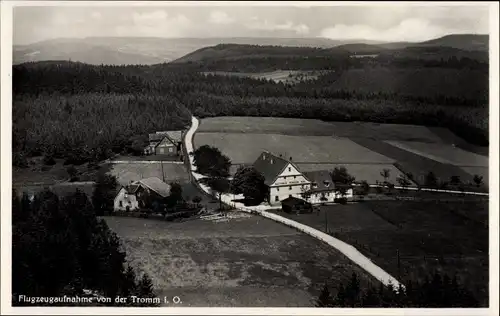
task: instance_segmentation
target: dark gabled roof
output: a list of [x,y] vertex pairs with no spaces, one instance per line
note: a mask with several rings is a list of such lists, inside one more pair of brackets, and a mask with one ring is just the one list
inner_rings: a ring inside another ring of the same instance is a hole
[[162,141],[157,144],[156,146],[164,147],[164,145],[171,146],[176,146],[177,143],[173,141],[167,136],[165,136]]
[[163,135],[155,133],[150,133],[149,136],[149,141],[151,142],[155,141],[153,142],[159,142],[165,138],[165,135]]
[[305,205],[309,205],[311,204],[306,201],[292,196],[281,201],[281,204],[283,205],[290,206]]
[[[293,165],[291,162],[281,157],[276,156],[267,151],[262,153],[254,163],[253,167],[264,176],[266,185],[271,185],[279,174],[280,174],[289,163]],[[295,165],[294,166],[298,171],[299,169]]]
[[143,179],[133,184],[140,186],[141,185],[142,185],[154,191],[158,194],[163,197],[166,197],[170,195],[170,190],[171,186],[160,179],[156,177],[151,177],[149,178]]
[[[330,191],[335,189],[335,186],[331,178],[330,173],[329,171],[325,170],[317,170],[319,171],[304,172],[304,176],[306,177],[312,182],[310,192]],[[315,188],[312,184],[316,184]]]
[[173,143],[175,144],[179,142],[182,142],[182,137],[183,131],[181,130],[177,130],[179,131],[162,131],[154,133],[150,133],[149,136],[149,140],[150,142],[155,141],[161,141],[166,137]]
[[131,185],[125,187],[126,192],[129,194],[134,194],[140,186],[135,184],[131,184]]
[[157,134],[165,134],[171,141],[176,142],[182,142],[183,131],[182,130],[178,130],[176,131],[171,131],[161,132],[157,132]]

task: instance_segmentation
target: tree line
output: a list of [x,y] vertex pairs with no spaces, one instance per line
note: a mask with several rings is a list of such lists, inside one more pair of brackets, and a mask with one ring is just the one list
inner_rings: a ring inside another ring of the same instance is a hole
[[474,144],[487,146],[489,142],[487,111],[481,108],[461,107],[449,108],[449,107],[430,104],[403,104],[396,100],[331,99],[312,99],[297,97],[293,98],[281,97],[246,97],[231,95],[208,94],[203,92],[194,92],[185,96],[181,99],[194,115],[201,117],[226,116],[263,116],[297,118],[320,119],[327,121],[363,121],[381,123],[408,124],[444,127],[448,128],[457,135]]
[[463,287],[458,281],[457,276],[451,277],[437,272],[422,281],[413,281],[409,280],[405,282],[404,289],[402,286],[396,287],[392,285],[384,286],[381,282],[378,287],[372,285],[364,286],[361,283],[356,273],[353,273],[350,279],[346,282],[341,282],[332,293],[331,288],[325,283],[319,296],[316,301],[316,307],[341,307],[360,308],[364,307],[373,308],[436,308],[479,307],[479,303],[469,290]]
[[[100,93],[132,94],[151,93],[173,95],[180,97],[193,92],[203,92],[224,95],[232,95],[248,97],[288,97],[346,99],[366,99],[395,100],[407,103],[413,101],[424,103],[447,105],[467,105],[474,106],[487,104],[487,86],[480,86],[487,82],[488,70],[483,73],[483,80],[475,80],[468,89],[483,91],[485,96],[481,97],[476,93],[474,99],[462,91],[440,91],[441,94],[417,95],[409,91],[403,94],[394,92],[374,91],[365,92],[355,86],[351,88],[339,88],[332,85],[351,65],[341,66],[330,63],[331,67],[319,67],[320,73],[317,79],[294,85],[264,79],[211,75],[204,75],[199,71],[225,71],[219,67],[208,69],[191,69],[189,65],[163,64],[148,66],[95,66],[78,63],[59,62],[61,63],[40,62],[17,65],[13,67],[13,93],[34,95],[58,93],[65,94]],[[478,71],[464,70],[458,73],[464,77],[478,77]],[[316,68],[298,67],[299,70],[312,70]],[[428,75],[437,76],[440,72],[433,72]],[[290,67],[277,68],[292,70]],[[330,69],[335,71],[324,71]]]
[[127,151],[137,152],[146,140],[138,140],[137,136],[158,130],[183,128],[188,122],[190,113],[203,117],[225,115],[273,116],[322,119],[333,121],[368,121],[381,123],[412,124],[447,127],[471,143],[482,145],[488,145],[488,111],[483,99],[472,101],[460,95],[424,96],[403,95],[395,93],[349,91],[330,87],[344,70],[340,64],[334,72],[320,74],[319,79],[294,85],[269,81],[264,79],[240,78],[200,74],[188,66],[164,64],[149,66],[98,66],[69,62],[42,62],[17,65],[13,67],[13,141],[14,163],[22,167],[27,157],[41,154],[59,156],[76,162],[102,159],[118,152]]

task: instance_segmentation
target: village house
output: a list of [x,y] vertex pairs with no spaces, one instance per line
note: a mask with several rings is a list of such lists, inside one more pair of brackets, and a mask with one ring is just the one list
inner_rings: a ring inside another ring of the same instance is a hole
[[[342,196],[336,191],[328,171],[315,171],[302,173],[297,165],[292,162],[292,156],[287,160],[281,156],[277,156],[265,150],[252,165],[256,170],[264,176],[265,183],[268,187],[268,200],[271,205],[278,205],[284,200],[290,197],[306,200],[313,204],[333,202],[337,198]],[[348,189],[345,197],[352,197],[352,189]]]
[[163,131],[149,134],[149,145],[145,147],[144,152],[145,155],[153,155],[151,154],[159,155],[175,157],[175,156],[182,157],[182,143],[183,131]]
[[253,167],[264,176],[265,182],[269,189],[269,194],[268,198],[271,205],[280,204],[281,201],[289,197],[301,198],[303,192],[309,190],[311,181],[310,181],[299,171],[298,167],[289,160],[274,155],[269,152],[265,151],[258,158],[254,163]]
[[[311,187],[307,194],[306,200],[313,204],[327,203],[334,202],[335,198],[340,198],[343,196],[338,192],[339,188],[334,184],[331,178],[330,172],[326,170],[317,170],[319,171],[304,172],[304,174],[311,182]],[[353,188],[347,188],[344,197],[348,198],[353,196]]]
[[162,200],[170,195],[170,185],[155,177],[151,177],[138,181],[134,181],[120,189],[114,200],[114,211],[130,211],[148,207],[151,202]]

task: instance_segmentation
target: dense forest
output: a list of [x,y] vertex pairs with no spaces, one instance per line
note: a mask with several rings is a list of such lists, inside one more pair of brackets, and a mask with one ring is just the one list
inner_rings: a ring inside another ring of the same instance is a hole
[[[314,69],[314,65],[331,71],[321,72],[317,80],[305,81],[295,85],[262,79],[201,74],[199,70],[231,68],[233,60],[240,67],[272,68],[273,58],[224,60],[203,64],[191,63],[161,64],[150,66],[96,66],[64,61],[29,63],[13,66],[13,143],[14,163],[21,167],[28,156],[50,155],[82,162],[103,159],[134,146],[138,148],[143,144],[136,139],[156,130],[184,128],[189,122],[190,113],[201,117],[223,115],[269,116],[312,118],[334,121],[367,121],[385,123],[415,124],[445,127],[474,144],[488,145],[488,71],[484,63],[469,59],[432,60],[432,67],[419,60],[391,60],[389,65],[377,60],[354,61],[336,56],[321,56],[325,65],[313,58],[299,58],[298,68],[308,67]],[[295,58],[279,57],[285,64],[277,64],[287,69],[294,68]]]
[[373,308],[436,308],[479,307],[479,303],[469,290],[461,285],[456,277],[452,277],[436,272],[422,282],[407,280],[404,287],[395,287],[390,284],[387,287],[380,283],[379,286],[367,285],[362,285],[357,275],[353,273],[349,281],[345,283],[335,284],[336,289],[336,293],[332,295],[329,286],[325,284],[316,302],[316,307],[327,307],[358,308],[362,307]]
[[21,198],[14,190],[12,198],[12,297],[14,306],[38,306],[42,305],[59,306],[73,305],[69,303],[32,302],[25,298],[42,297],[60,297],[64,295],[71,297],[95,297],[92,306],[109,304],[95,301],[97,297],[113,298],[109,305],[116,306],[113,299],[118,296],[130,299],[122,305],[132,305],[132,296],[155,298],[151,279],[145,273],[140,279],[132,267],[126,265],[126,254],[121,250],[120,241],[116,234],[111,231],[104,220],[97,217],[93,207],[85,193],[77,191],[72,195],[62,198],[48,190],[38,193],[32,200],[24,193]]

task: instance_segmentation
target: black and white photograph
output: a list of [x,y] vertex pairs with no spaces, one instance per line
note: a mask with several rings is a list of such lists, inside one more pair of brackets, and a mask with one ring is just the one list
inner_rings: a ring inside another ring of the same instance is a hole
[[498,315],[498,2],[352,2],[206,2],[2,1],[2,156],[2,314],[47,313],[64,308],[70,315],[95,310],[105,314],[130,314],[139,307],[155,313],[190,313],[191,308],[249,308],[278,308],[285,313],[341,314],[346,307],[364,314],[379,308],[404,308],[419,316],[419,310],[435,309],[437,315]]

